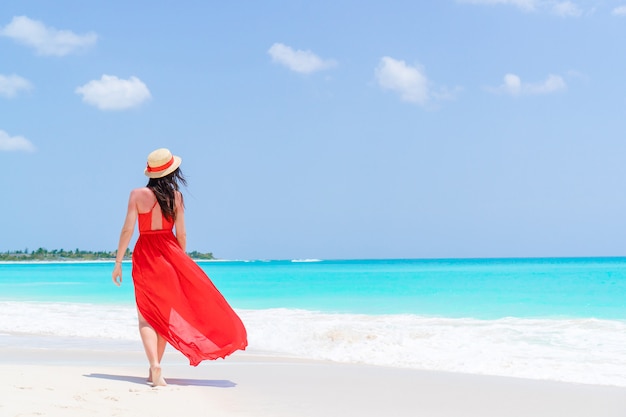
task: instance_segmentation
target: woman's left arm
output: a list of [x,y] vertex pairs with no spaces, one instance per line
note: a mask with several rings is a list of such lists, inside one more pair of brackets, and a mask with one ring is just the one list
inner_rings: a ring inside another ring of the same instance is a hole
[[183,251],[186,252],[186,232],[184,214],[184,206],[181,194],[178,191],[175,196],[176,214],[175,227],[176,237],[179,244]]

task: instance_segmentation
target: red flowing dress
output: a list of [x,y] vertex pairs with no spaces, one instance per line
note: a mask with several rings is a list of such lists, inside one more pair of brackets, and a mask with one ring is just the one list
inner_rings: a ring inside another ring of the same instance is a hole
[[[138,220],[140,235],[135,246],[132,257],[132,273],[138,310],[150,325],[174,347],[186,356],[192,366],[197,366],[201,361],[223,358],[237,350],[244,350],[247,345],[247,334],[243,323],[205,273],[181,248],[172,230],[174,223],[165,218],[160,211],[160,207],[156,203],[149,213],[139,213]],[[153,213],[157,209],[162,220],[162,229],[154,230],[152,223]]]

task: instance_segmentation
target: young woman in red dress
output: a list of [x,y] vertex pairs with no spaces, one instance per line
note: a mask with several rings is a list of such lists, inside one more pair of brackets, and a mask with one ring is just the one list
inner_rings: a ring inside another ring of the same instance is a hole
[[119,287],[122,282],[122,260],[133,234],[137,222],[140,234],[132,254],[132,274],[138,313],[140,335],[150,366],[149,381],[155,386],[165,386],[166,382],[162,375],[161,362],[167,342],[185,355],[194,367],[202,361],[223,358],[237,350],[244,350],[247,345],[247,334],[243,323],[205,273],[186,253],[186,236],[183,197],[179,189],[180,184],[187,185],[180,168],[181,158],[173,155],[168,149],[162,148],[149,153],[147,166],[144,172],[150,179],[146,187],[131,190],[125,221],[121,231],[112,279]]

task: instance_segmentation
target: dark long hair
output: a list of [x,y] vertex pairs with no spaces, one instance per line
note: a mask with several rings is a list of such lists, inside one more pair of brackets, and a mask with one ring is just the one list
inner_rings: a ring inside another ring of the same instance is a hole
[[175,198],[175,192],[179,190],[179,184],[186,186],[187,184],[186,180],[180,168],[177,168],[176,170],[166,176],[159,178],[150,178],[147,187],[153,191],[156,197],[163,215],[167,219],[170,221],[176,221]]

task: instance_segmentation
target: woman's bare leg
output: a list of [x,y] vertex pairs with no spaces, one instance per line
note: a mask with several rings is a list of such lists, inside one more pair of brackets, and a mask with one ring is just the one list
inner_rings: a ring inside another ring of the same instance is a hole
[[149,379],[153,384],[153,386],[165,386],[166,382],[163,378],[161,372],[161,367],[160,363],[165,349],[166,343],[164,338],[156,332],[153,328],[138,311],[139,330],[146,355],[150,365],[150,375]]
[[[157,351],[158,363],[160,364],[161,362],[166,348],[167,342],[161,335],[157,333]],[[151,383],[153,382],[152,377],[152,372],[150,368],[149,370],[149,375],[147,381]]]

